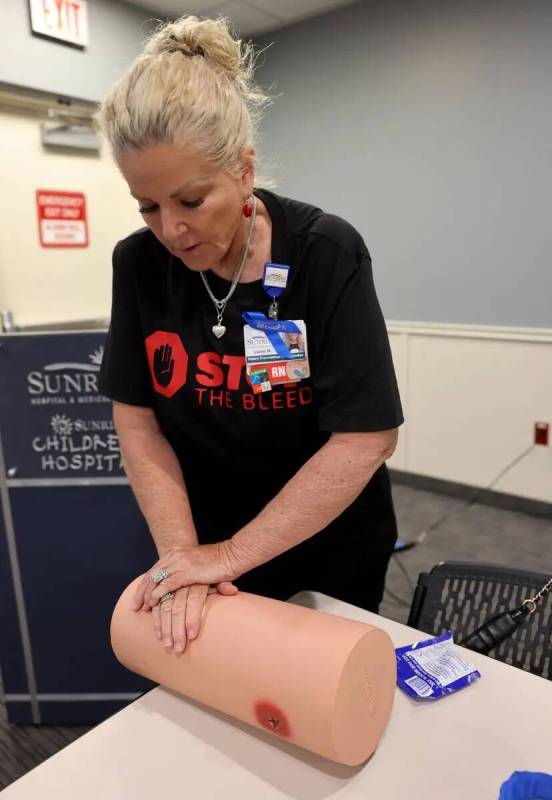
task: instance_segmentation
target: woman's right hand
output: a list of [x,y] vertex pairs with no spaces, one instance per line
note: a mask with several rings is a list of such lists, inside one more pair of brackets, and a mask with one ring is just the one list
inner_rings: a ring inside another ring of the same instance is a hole
[[[178,589],[175,593],[175,598],[155,605],[151,610],[153,618],[153,626],[155,635],[162,641],[165,647],[179,653],[184,651],[187,641],[195,639],[199,635],[205,602],[210,589],[208,585],[202,584],[194,584]],[[223,595],[235,595],[239,590],[232,582],[221,582],[212,591],[217,591]]]

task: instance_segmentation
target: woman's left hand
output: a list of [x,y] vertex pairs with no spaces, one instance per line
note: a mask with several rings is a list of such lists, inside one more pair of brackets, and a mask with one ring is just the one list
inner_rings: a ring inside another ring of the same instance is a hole
[[[197,584],[209,585],[232,581],[240,575],[232,566],[227,541],[214,544],[198,545],[190,545],[171,548],[144,576],[136,591],[133,607],[135,611],[148,610],[157,604],[162,596],[168,592],[177,590],[182,587]],[[152,574],[164,567],[168,573],[168,577],[164,579],[158,584],[153,583]]]

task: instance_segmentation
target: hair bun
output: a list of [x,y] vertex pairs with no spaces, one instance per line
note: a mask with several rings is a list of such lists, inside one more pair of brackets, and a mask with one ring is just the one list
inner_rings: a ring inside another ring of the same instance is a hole
[[204,48],[198,45],[194,50],[188,50],[184,44],[178,40],[174,34],[169,37],[175,43],[174,50],[181,52],[185,55],[191,57],[196,56],[200,56],[205,57],[205,53]]
[[247,79],[248,68],[242,53],[242,43],[232,35],[229,22],[223,18],[217,19],[200,19],[195,16],[184,16],[171,23],[164,24],[150,37],[143,54],[151,56],[179,52],[188,57],[199,56],[205,58],[211,67],[224,74],[231,80],[238,81],[243,78]]
[[144,49],[108,94],[96,116],[98,124],[107,137],[118,161],[128,149],[141,150],[159,143],[181,144],[190,147],[213,165],[241,177],[246,162],[253,172],[256,162],[254,148],[263,110],[272,98],[254,81],[256,53],[253,43],[235,38],[229,22],[222,17],[217,20],[186,16],[169,23],[161,23],[145,43]]

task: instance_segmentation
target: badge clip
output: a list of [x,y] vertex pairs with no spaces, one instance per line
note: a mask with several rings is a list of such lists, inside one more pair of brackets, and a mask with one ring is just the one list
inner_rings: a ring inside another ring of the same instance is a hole
[[286,288],[288,280],[290,267],[286,265],[270,263],[266,263],[264,268],[263,285],[263,289],[272,300],[268,310],[268,318],[274,320],[278,320],[278,299]]

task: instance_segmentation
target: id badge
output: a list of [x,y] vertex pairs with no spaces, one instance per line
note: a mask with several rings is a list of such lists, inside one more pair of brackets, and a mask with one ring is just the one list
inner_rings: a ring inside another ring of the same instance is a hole
[[306,327],[303,320],[268,320],[265,315],[259,312],[247,312],[243,314],[246,324],[244,328],[244,337],[246,368],[254,393],[270,391],[274,385],[298,382],[310,376]]

